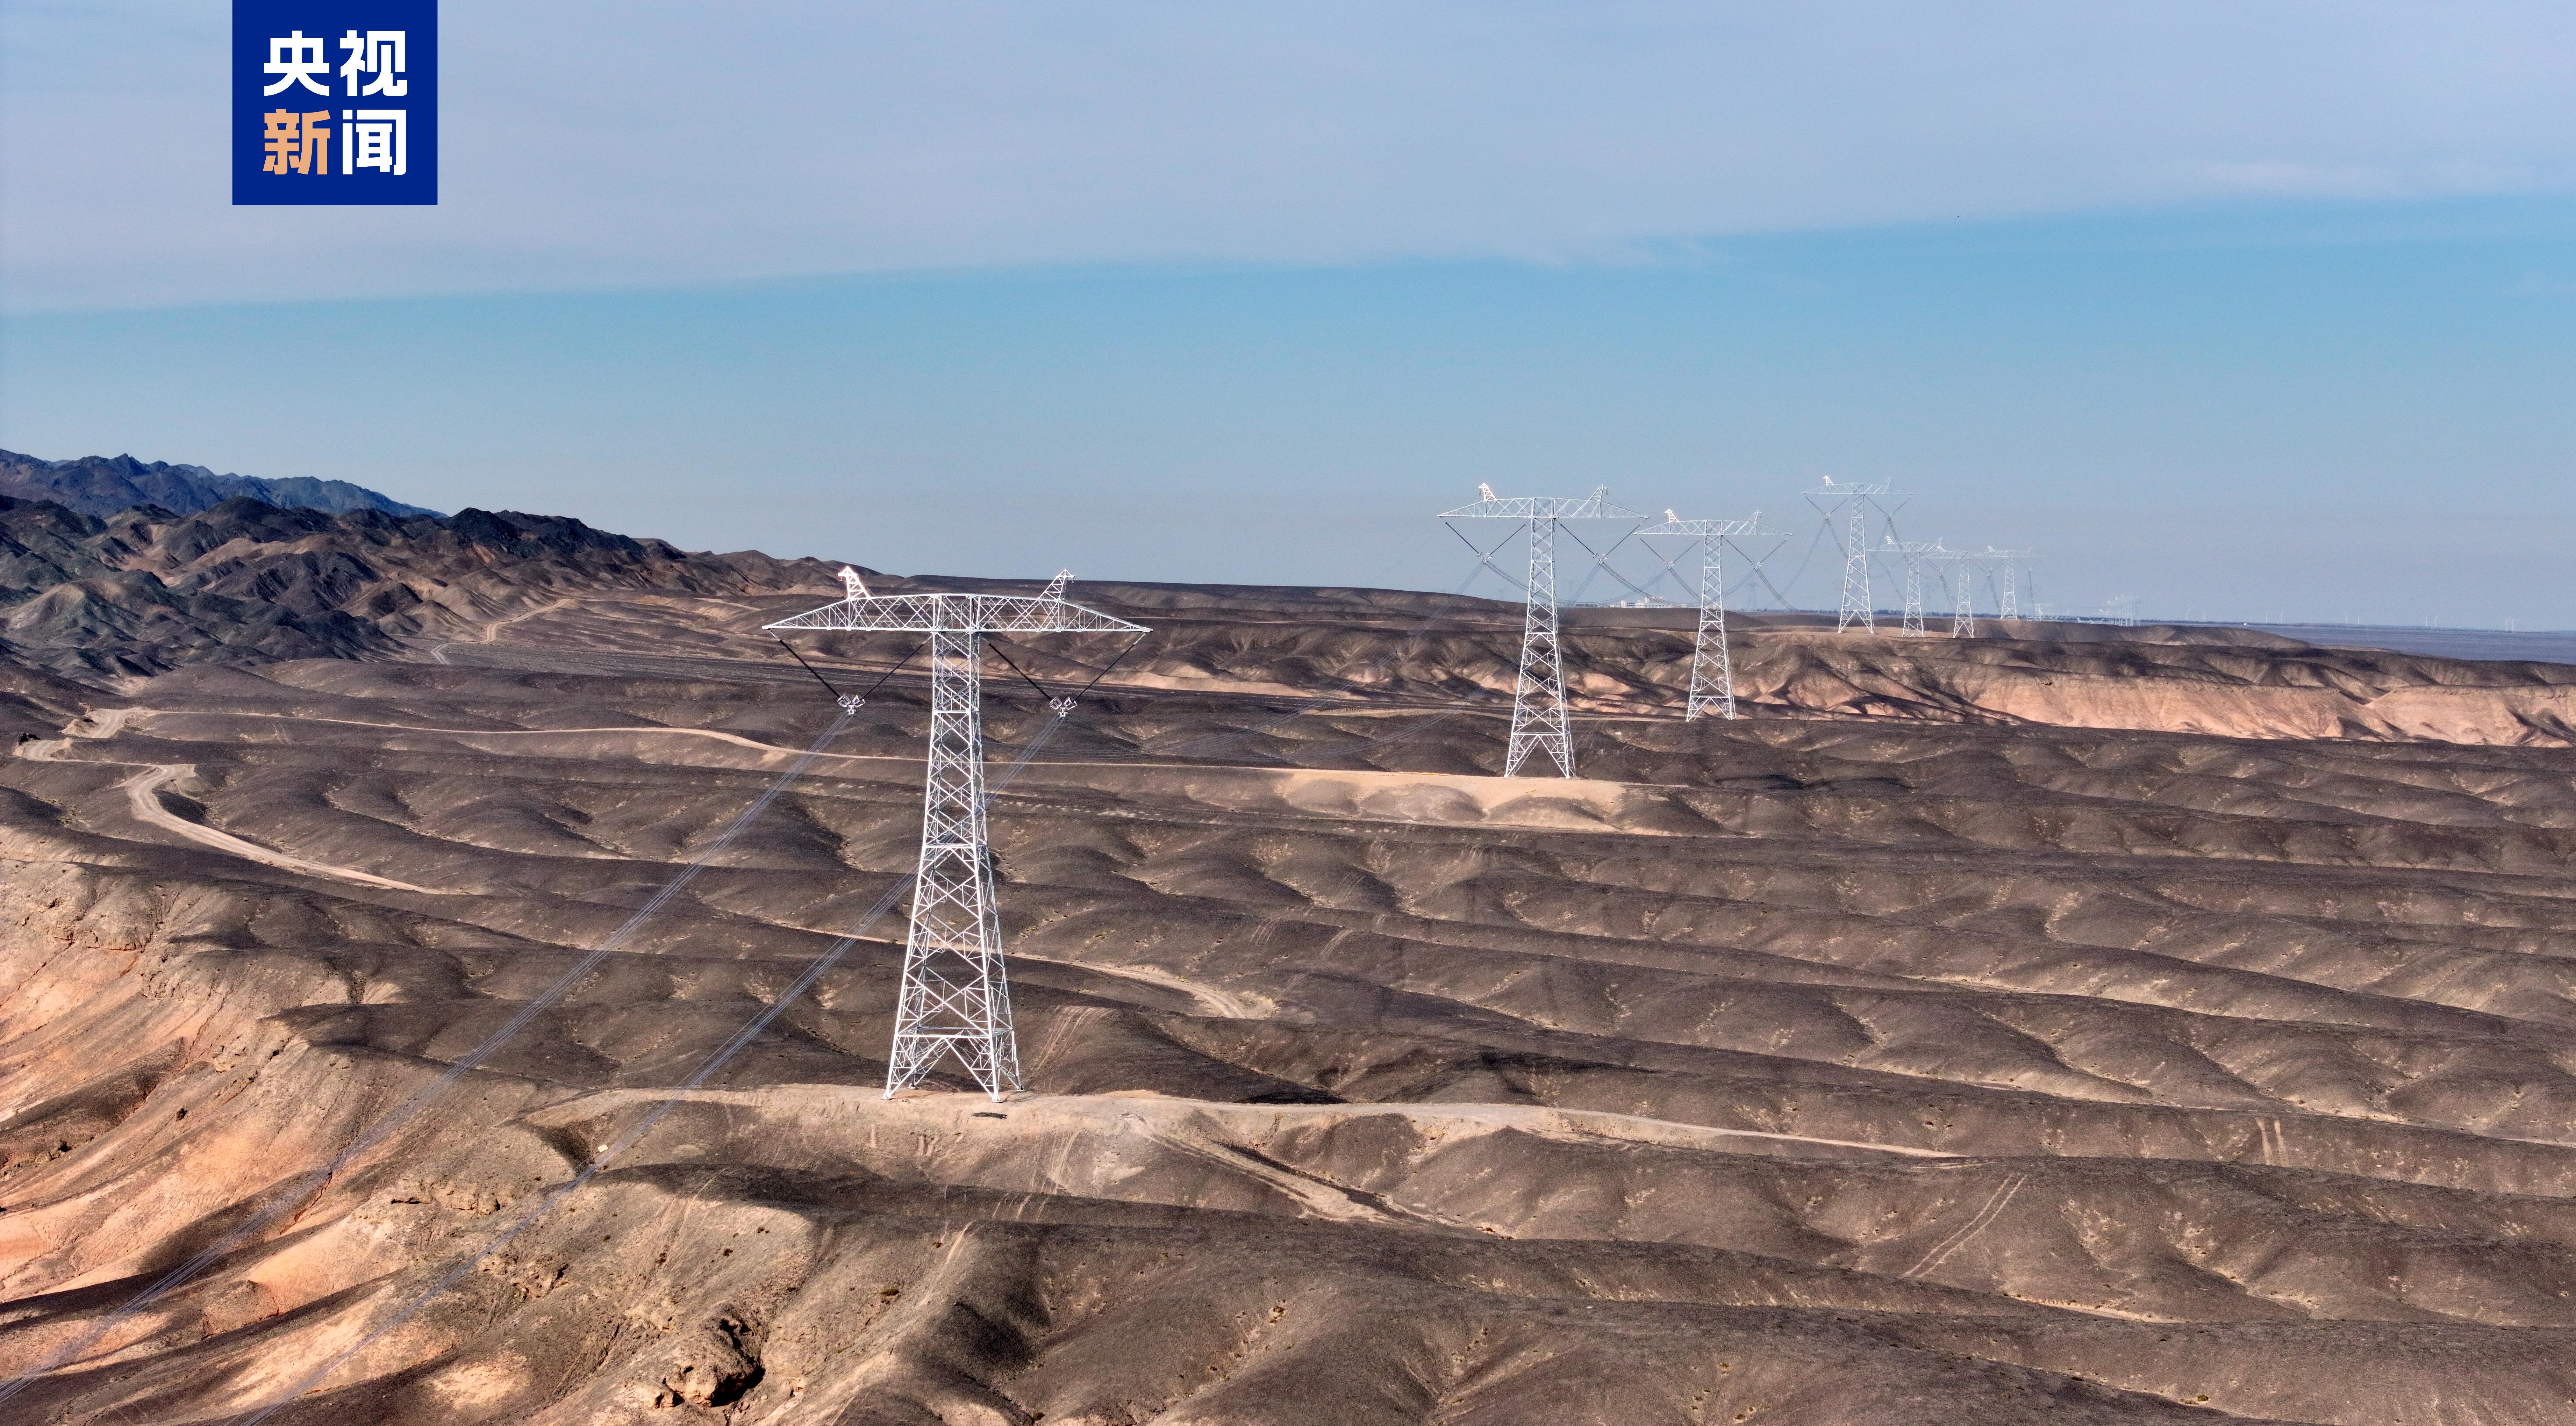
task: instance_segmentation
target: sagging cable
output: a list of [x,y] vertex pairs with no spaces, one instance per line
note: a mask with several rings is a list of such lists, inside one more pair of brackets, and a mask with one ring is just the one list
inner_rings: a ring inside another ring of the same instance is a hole
[[1071,699],[1058,699],[1052,695],[1003,651],[996,642],[987,641],[984,646],[996,655],[1034,690],[1042,701],[1055,710],[1060,717],[1070,712],[1073,706]]
[[774,639],[822,686],[835,704],[851,711],[864,704],[864,696],[859,697],[855,702],[847,701],[827,679],[782,638],[773,635]]

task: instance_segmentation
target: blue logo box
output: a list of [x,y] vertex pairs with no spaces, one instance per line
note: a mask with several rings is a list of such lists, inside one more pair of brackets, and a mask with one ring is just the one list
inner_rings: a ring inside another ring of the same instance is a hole
[[437,201],[438,110],[436,2],[430,0],[234,0],[232,57],[233,201],[235,205],[434,205]]

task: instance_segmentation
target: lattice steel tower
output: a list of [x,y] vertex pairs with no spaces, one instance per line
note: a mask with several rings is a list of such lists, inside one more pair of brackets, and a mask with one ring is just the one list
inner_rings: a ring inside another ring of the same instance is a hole
[[[1695,720],[1712,710],[1728,720],[1737,717],[1725,618],[1723,552],[1727,539],[1758,532],[1759,512],[1745,520],[1683,520],[1669,508],[1662,523],[1641,527],[1632,533],[1685,589],[1674,566],[1696,548],[1702,558],[1696,595],[1698,613],[1685,714],[1687,720]],[[1677,538],[1684,543],[1668,557],[1656,537]]]
[[1147,632],[1140,626],[1064,600],[1065,575],[1059,574],[1038,597],[940,593],[871,596],[859,575],[844,568],[845,600],[764,626],[769,631],[805,630],[914,632],[926,636],[932,688],[922,839],[885,1093],[888,1097],[923,1080],[950,1054],[995,1101],[1021,1083],[988,838],[980,705],[982,641],[984,634]]
[[[1827,475],[1818,488],[1803,492],[1823,515],[1845,558],[1836,630],[1840,634],[1857,622],[1866,632],[1876,632],[1868,562],[1871,551],[1868,535],[1869,513],[1892,488],[1888,482],[1865,484],[1838,483]],[[1847,529],[1834,529],[1838,516]]]
[[[1480,501],[1442,513],[1440,519],[1508,519],[1525,526],[1529,542],[1524,634],[1503,776],[1514,776],[1532,751],[1544,749],[1564,777],[1573,778],[1575,770],[1560,651],[1554,548],[1560,522],[1573,519],[1645,519],[1642,515],[1608,503],[1605,485],[1583,499],[1544,497],[1498,498],[1489,485],[1480,485]],[[1478,547],[1479,559],[1491,568],[1491,551]]]
[[1891,535],[1882,543],[1881,550],[1900,559],[1903,570],[1904,606],[1901,634],[1906,637],[1926,637],[1923,567],[1925,560],[1945,558],[1949,555],[1939,541],[1925,542],[1897,541]]
[[1980,553],[1979,558],[1989,573],[2000,576],[1996,583],[1998,620],[2018,622],[2020,618],[2018,594],[2026,577],[2025,570],[2040,557],[2036,550],[1999,549],[1991,546]]
[[1936,548],[1924,557],[1946,565],[1945,586],[1954,599],[1950,633],[1953,638],[1973,637],[1976,632],[1973,580],[1975,569],[1982,568],[1983,557],[1972,552]]

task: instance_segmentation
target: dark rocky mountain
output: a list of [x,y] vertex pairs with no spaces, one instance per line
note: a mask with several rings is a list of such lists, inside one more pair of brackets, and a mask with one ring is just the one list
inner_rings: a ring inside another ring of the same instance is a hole
[[25,668],[92,683],[199,663],[249,664],[296,658],[388,657],[415,639],[463,638],[581,591],[653,589],[701,595],[835,588],[834,568],[819,561],[685,552],[663,541],[610,534],[565,517],[468,510],[452,516],[290,508],[239,497],[187,514],[148,504],[101,518],[55,502],[0,498],[0,653]]
[[139,461],[130,455],[85,457],[55,461],[0,450],[0,495],[23,500],[48,500],[88,515],[103,516],[147,504],[180,514],[192,514],[241,497],[283,507],[339,512],[372,510],[398,516],[429,515],[437,512],[395,501],[379,493],[348,482],[307,478],[268,479],[217,473],[204,466]]

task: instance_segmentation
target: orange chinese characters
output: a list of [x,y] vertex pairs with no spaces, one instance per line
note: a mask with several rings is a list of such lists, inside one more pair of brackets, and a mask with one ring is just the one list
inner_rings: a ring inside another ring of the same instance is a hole
[[305,113],[282,109],[265,113],[264,173],[330,174],[330,112],[324,111]]

